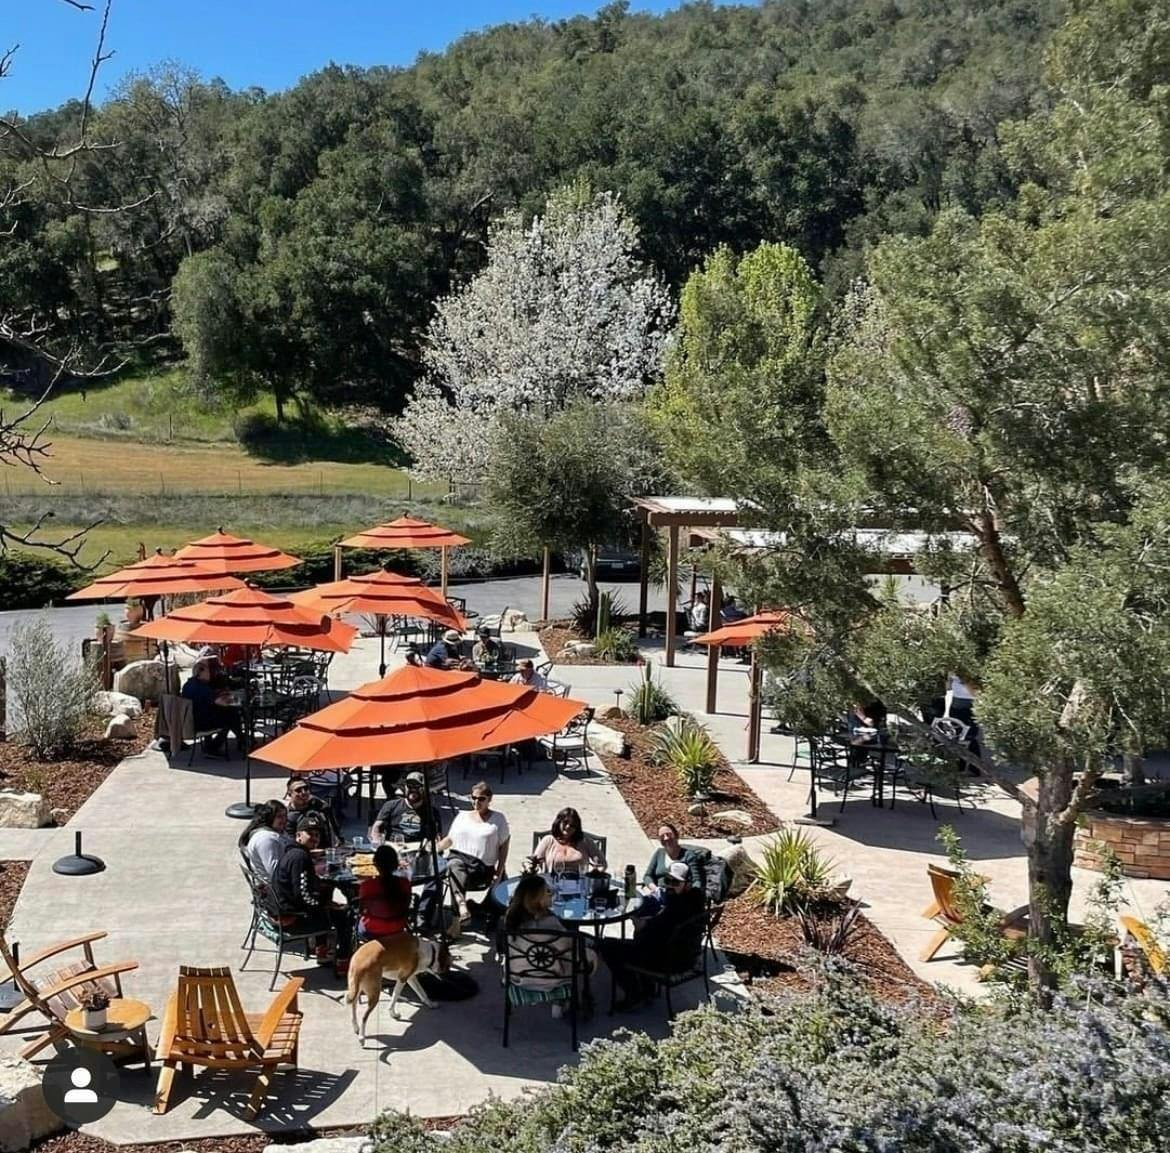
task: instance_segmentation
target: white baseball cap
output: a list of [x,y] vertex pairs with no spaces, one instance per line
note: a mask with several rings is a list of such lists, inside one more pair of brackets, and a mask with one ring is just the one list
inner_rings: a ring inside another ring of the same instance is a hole
[[688,865],[682,861],[672,861],[667,869],[668,876],[674,880],[683,881],[688,881],[690,877],[690,870]]

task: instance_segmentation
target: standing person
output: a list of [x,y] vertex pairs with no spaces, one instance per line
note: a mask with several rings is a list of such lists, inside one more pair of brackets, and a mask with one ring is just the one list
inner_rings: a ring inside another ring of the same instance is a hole
[[[471,794],[473,811],[458,813],[446,837],[439,842],[438,849],[447,852],[448,871],[460,921],[467,919],[470,913],[466,895],[469,889],[484,889],[504,878],[510,839],[510,830],[504,814],[491,810],[492,790],[486,782],[481,781],[474,786]],[[454,936],[460,926],[455,926],[451,932]]]
[[633,1009],[652,994],[652,987],[641,974],[631,971],[631,966],[662,972],[679,972],[691,966],[704,946],[705,925],[694,924],[694,932],[676,933],[680,926],[696,918],[704,911],[705,899],[702,889],[692,886],[690,869],[684,861],[673,861],[668,868],[660,911],[648,920],[632,940],[602,938],[599,943],[602,954],[624,996],[615,1006],[620,1012]]
[[531,659],[524,659],[517,663],[517,671],[510,680],[511,684],[525,686],[540,691],[547,691],[548,686],[546,678],[541,674],[537,672]]
[[330,806],[321,799],[313,796],[308,782],[302,777],[294,775],[289,778],[286,795],[287,809],[287,831],[291,836],[295,834],[302,820],[311,815],[317,819],[322,827],[320,833],[320,848],[331,848],[340,841],[340,833],[336,826]]
[[411,887],[409,881],[398,873],[399,857],[391,845],[379,845],[374,854],[374,865],[378,875],[362,881],[358,891],[358,902],[360,913],[358,924],[358,937],[362,940],[387,937],[401,932],[407,927],[411,898]]
[[285,804],[278,800],[271,800],[257,806],[252,820],[241,834],[238,843],[242,857],[256,878],[270,883],[287,843],[284,835],[287,823],[287,810]]
[[[320,846],[321,822],[307,816],[297,828],[294,842],[285,849],[274,871],[272,887],[278,903],[275,913],[286,916],[290,914],[296,917],[295,930],[306,933],[324,933],[333,928],[337,940],[336,958],[339,963],[349,957],[351,945],[352,929],[347,909],[332,904],[332,885],[321,882],[315,871],[311,854]],[[327,947],[320,941],[317,945],[318,960],[328,960]]]

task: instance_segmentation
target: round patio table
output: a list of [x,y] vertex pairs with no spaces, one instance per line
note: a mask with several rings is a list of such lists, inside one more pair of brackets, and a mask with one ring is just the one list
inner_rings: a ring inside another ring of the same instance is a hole
[[86,1027],[83,1008],[78,1007],[69,1011],[64,1023],[77,1044],[102,1050],[114,1058],[136,1057],[140,1055],[149,1070],[152,1059],[145,1026],[154,1017],[150,1006],[142,1001],[125,998],[111,998],[107,1011],[107,1023],[103,1028],[91,1029]]

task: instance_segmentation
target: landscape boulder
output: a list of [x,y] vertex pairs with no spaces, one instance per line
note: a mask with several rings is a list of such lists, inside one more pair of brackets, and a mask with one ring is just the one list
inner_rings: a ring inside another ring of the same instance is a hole
[[137,735],[137,727],[134,720],[128,715],[124,713],[118,713],[107,724],[104,734],[105,739],[134,739]]
[[138,698],[122,692],[103,692],[96,693],[95,700],[95,708],[100,716],[115,716],[121,713],[131,718],[140,716],[144,710]]
[[37,828],[49,826],[53,823],[51,808],[46,798],[36,793],[11,790],[0,790],[0,828]]
[[501,631],[515,632],[520,631],[531,631],[531,625],[525,613],[519,610],[509,609],[503,615],[501,623]]
[[608,755],[622,757],[627,756],[626,736],[619,731],[603,724],[593,721],[588,728],[587,739],[591,751],[602,756]]
[[16,1057],[0,1057],[0,1153],[13,1153],[27,1149],[33,1142],[64,1129],[64,1122],[47,1106],[42,1089],[40,1072],[28,1062]]
[[753,828],[754,820],[750,814],[742,810],[731,809],[721,811],[713,814],[710,819],[712,823],[738,825],[748,829]]
[[[371,1138],[358,1136],[356,1137],[326,1137],[298,1143],[296,1153],[371,1153],[375,1145]],[[288,1153],[288,1145],[271,1144],[264,1147],[263,1153]]]
[[163,661],[157,659],[131,662],[114,674],[114,688],[116,692],[130,695],[142,702],[150,701],[157,703],[164,691],[178,693],[178,671],[174,665],[170,665],[171,679],[171,686],[169,690],[164,689],[165,682]]

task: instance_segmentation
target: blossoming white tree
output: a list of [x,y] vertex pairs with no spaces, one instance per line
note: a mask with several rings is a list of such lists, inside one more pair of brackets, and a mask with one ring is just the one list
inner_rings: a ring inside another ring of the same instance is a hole
[[666,289],[637,259],[638,232],[612,193],[592,195],[577,187],[561,190],[550,197],[544,214],[526,226],[518,213],[506,214],[491,230],[486,267],[461,289],[440,301],[427,333],[425,372],[394,431],[398,441],[412,454],[415,475],[432,479],[481,480],[485,474],[494,424],[506,412],[548,416],[578,397],[608,401],[638,398],[660,370],[674,309]]

